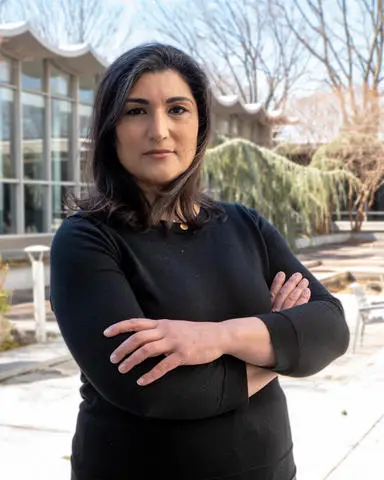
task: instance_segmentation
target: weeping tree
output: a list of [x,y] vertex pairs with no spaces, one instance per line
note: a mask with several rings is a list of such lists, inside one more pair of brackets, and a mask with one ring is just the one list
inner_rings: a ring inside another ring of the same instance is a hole
[[376,192],[384,182],[384,144],[375,134],[355,132],[346,132],[328,144],[323,146],[318,149],[313,158],[311,165],[324,171],[337,169],[348,172],[347,189],[347,199],[348,211],[352,231],[360,231],[363,223],[374,201]]
[[345,198],[345,182],[349,179],[352,186],[356,188],[358,181],[350,172],[338,168],[326,171],[310,166],[301,166],[270,150],[259,147],[251,142],[241,139],[232,139],[207,150],[205,161],[205,171],[209,189],[215,198],[225,201],[242,203],[257,210],[280,230],[290,245],[294,248],[294,240],[298,232],[309,234],[316,232],[329,230],[332,212],[338,213]]

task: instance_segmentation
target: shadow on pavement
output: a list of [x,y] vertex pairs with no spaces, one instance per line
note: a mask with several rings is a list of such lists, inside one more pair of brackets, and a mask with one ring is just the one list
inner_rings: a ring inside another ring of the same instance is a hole
[[[34,382],[67,377],[75,375],[80,373],[78,368],[74,361],[70,360],[62,363],[41,369],[36,370],[7,379],[1,382],[1,385],[7,385],[26,384]],[[29,362],[15,362],[13,365],[14,367],[16,363],[20,366],[28,364]]]

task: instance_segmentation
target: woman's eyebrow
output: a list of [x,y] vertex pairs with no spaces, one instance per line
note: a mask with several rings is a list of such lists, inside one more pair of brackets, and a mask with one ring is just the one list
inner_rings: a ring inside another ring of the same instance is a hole
[[192,105],[193,103],[192,99],[182,96],[176,96],[167,99],[166,103],[170,103],[186,101],[191,103]]
[[150,102],[148,100],[141,98],[128,98],[126,101],[126,103],[136,103],[140,104],[149,105]]
[[[168,104],[176,102],[185,101],[190,102],[192,105],[193,103],[192,99],[182,96],[174,96],[176,97],[171,97],[166,100],[167,105]],[[125,103],[135,103],[144,105],[148,105],[150,104],[149,100],[142,98],[128,98]]]

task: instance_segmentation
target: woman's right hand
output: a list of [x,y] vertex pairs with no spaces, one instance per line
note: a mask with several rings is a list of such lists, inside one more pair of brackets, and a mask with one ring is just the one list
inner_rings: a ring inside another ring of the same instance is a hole
[[[275,312],[308,303],[311,293],[308,287],[309,281],[303,278],[300,273],[295,273],[285,283],[286,277],[285,272],[278,272],[272,283],[270,292],[272,311]],[[250,397],[262,389],[278,375],[270,370],[246,363],[246,367],[248,386],[248,397]]]

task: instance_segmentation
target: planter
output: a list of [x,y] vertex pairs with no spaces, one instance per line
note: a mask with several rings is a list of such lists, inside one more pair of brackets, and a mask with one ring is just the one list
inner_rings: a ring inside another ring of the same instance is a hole
[[295,242],[296,249],[300,250],[306,248],[323,246],[324,245],[328,245],[344,243],[351,240],[365,241],[370,242],[384,239],[384,232],[363,232],[355,233],[351,232],[345,233],[335,233],[326,235],[312,236],[314,237],[297,238]]
[[12,338],[11,331],[12,327],[10,321],[1,314],[0,315],[0,352],[7,345],[11,343],[12,342]]

